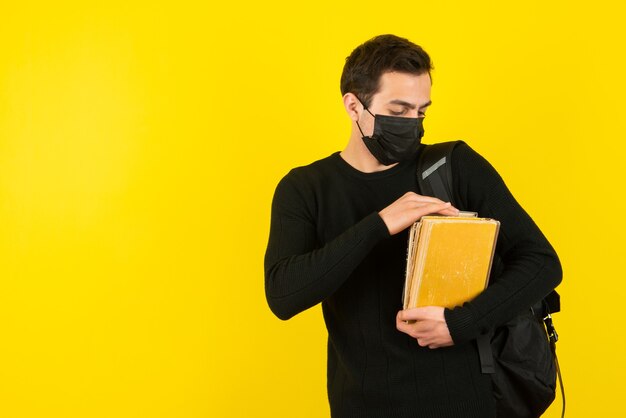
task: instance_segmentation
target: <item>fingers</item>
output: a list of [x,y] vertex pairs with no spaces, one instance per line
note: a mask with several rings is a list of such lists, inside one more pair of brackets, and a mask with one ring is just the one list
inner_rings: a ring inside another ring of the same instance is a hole
[[[432,203],[447,203],[435,197],[420,195],[414,192],[406,192],[398,201],[404,200],[408,202],[411,202],[416,204],[421,205]],[[452,207],[453,210],[457,210],[456,209]]]
[[421,347],[438,348],[454,345],[453,344],[443,313],[445,308],[439,307],[423,307],[399,311],[396,318],[396,326],[398,330],[414,338]]
[[424,203],[445,203],[444,201],[432,196],[421,195],[417,193],[410,191],[404,194],[400,199],[415,200],[413,201]]
[[393,235],[407,228],[423,216],[431,214],[438,214],[452,216],[458,215],[458,210],[452,206],[449,202],[444,202],[436,198],[428,196],[423,196],[413,192],[407,192],[397,200],[379,212],[381,217],[387,226],[391,235]]
[[459,214],[459,210],[451,206],[452,207],[446,208],[436,213],[443,215],[448,216],[458,216]]
[[399,319],[396,324],[398,330],[406,334],[415,339],[421,347],[438,348],[442,346],[436,333],[435,324],[423,322],[408,323]]
[[414,208],[416,220],[418,220],[423,216],[436,213],[444,214],[454,216],[459,213],[449,202],[443,202],[439,203],[434,201],[433,203],[423,204],[418,206]]
[[418,201],[428,203],[443,203],[443,201],[435,197],[420,195],[414,192],[410,191],[402,195],[401,199],[405,199]]
[[396,318],[396,327],[398,330],[407,334],[414,338],[416,337],[414,334],[414,329],[413,324],[408,324],[407,320],[403,319],[403,316],[401,315],[403,311],[399,311]]
[[[432,320],[428,320],[427,316],[419,315],[405,315],[406,311],[399,311],[397,315],[396,322],[397,329],[408,334],[414,338],[425,337],[435,328],[436,323]],[[419,310],[424,308],[417,308],[409,311]],[[414,320],[419,318],[418,323]]]
[[440,307],[432,306],[425,307],[421,307],[403,310],[398,312],[398,316],[400,320],[404,321],[408,321],[415,320],[413,321],[432,320],[445,321],[444,314],[444,308]]

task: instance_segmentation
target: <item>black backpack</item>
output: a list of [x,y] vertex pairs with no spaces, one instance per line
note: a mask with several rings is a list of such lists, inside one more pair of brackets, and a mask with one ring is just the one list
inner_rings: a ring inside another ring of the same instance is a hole
[[[478,338],[477,343],[482,372],[492,375],[493,385],[498,417],[515,418],[533,418],[540,417],[555,399],[556,379],[558,374],[563,403],[562,418],[565,413],[565,397],[555,346],[558,336],[552,322],[551,313],[560,311],[560,297],[556,291],[552,291],[547,297],[505,324]],[[422,146],[418,160],[417,181],[422,194],[436,197],[455,206],[452,180],[453,176],[451,165],[452,151],[462,141],[455,141]]]

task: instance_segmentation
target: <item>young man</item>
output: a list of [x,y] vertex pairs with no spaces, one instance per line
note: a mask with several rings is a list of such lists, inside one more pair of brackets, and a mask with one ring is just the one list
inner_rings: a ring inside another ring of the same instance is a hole
[[459,207],[502,222],[496,252],[501,262],[493,266],[489,287],[472,301],[454,309],[431,307],[403,310],[401,300],[406,262],[407,227],[427,214],[456,215],[459,211],[446,202],[419,194],[416,175],[423,119],[431,100],[430,58],[419,46],[391,34],[373,38],[355,49],[346,61],[341,80],[344,107],[352,122],[352,133],[344,150],[304,167],[294,169],[278,184],[273,201],[270,236],[265,259],[266,296],[271,310],[284,320],[321,302],[328,333],[328,393],[332,417],[445,417],[484,418],[496,416],[490,375],[482,374],[475,339],[492,327],[500,325],[548,294],[561,281],[561,268],[556,253],[535,224],[512,196],[498,174],[487,161],[465,144],[455,148],[452,165],[455,197]]

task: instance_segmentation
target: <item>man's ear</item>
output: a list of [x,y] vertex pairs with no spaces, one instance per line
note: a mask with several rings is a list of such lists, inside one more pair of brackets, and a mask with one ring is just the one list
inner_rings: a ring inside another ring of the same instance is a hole
[[357,98],[353,93],[347,92],[343,97],[343,101],[345,109],[352,121],[358,121],[360,113],[363,111],[363,106]]

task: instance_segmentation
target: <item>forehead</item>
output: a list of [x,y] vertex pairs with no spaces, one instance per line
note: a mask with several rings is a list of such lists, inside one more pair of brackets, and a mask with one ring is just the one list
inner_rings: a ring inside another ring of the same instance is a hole
[[378,92],[374,95],[373,100],[380,104],[384,104],[392,100],[400,100],[415,104],[419,104],[430,100],[431,82],[430,75],[426,73],[418,75],[406,73],[394,72],[387,72],[381,75]]

